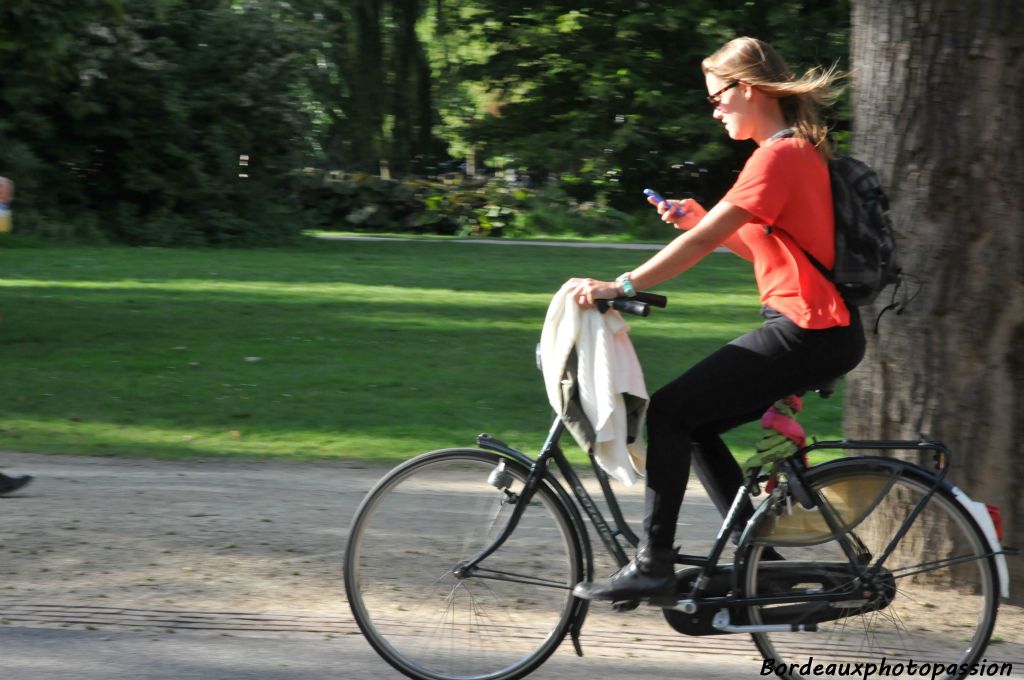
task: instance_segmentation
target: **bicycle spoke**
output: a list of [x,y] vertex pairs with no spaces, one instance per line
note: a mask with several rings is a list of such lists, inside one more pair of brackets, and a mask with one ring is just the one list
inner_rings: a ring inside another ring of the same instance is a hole
[[521,576],[517,574],[484,568],[478,567],[474,571],[471,577],[475,578],[495,580],[539,586],[565,590],[570,590],[574,587],[563,582],[527,576]]
[[892,570],[892,572],[896,578],[903,578],[929,572],[946,567],[969,563],[970,562],[985,559],[991,556],[991,553],[979,555],[967,555],[947,558],[917,565],[910,566]]

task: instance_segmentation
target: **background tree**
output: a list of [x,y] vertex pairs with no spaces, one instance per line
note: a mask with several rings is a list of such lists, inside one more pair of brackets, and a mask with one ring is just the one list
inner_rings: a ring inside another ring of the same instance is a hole
[[[718,199],[731,184],[753,147],[730,143],[711,116],[699,62],[729,39],[749,33],[775,44],[795,70],[845,60],[849,13],[846,0],[762,2],[736,0],[640,1],[626,8],[613,0],[552,0],[542,3],[506,3],[499,0],[474,0],[472,12],[463,3],[455,31],[460,45],[481,45],[478,51],[461,50],[448,63],[457,80],[487,94],[477,98],[475,110],[456,115],[449,108],[447,120],[471,119],[468,129],[452,128],[456,135],[479,146],[484,156],[495,157],[540,179],[555,177],[575,198],[602,198],[621,209],[635,210],[641,188],[654,185],[671,195],[690,194],[710,203]],[[709,173],[692,177],[694,167],[705,167]]]
[[[132,243],[274,243],[292,238],[312,219],[329,226],[387,229],[422,228],[434,218],[421,210],[432,201],[462,214],[496,213],[506,225],[508,190],[497,181],[476,194],[422,196],[415,177],[455,168],[470,155],[489,177],[502,168],[530,178],[529,207],[517,210],[519,228],[534,229],[539,208],[548,212],[551,232],[622,232],[642,223],[623,212],[646,211],[639,189],[653,185],[671,197],[691,194],[710,204],[726,190],[751,148],[729,143],[710,115],[698,62],[732,36],[753,33],[776,44],[796,70],[845,58],[849,0],[639,0],[627,8],[611,0],[504,3],[497,0],[89,0],[73,3],[8,0],[0,5],[0,168],[20,182],[19,229],[57,237],[89,235]],[[415,180],[401,186],[374,178],[386,167],[393,178]],[[479,231],[481,224],[455,225],[448,218],[431,223]],[[348,171],[353,177],[302,171],[308,168]]]
[[[974,498],[1002,505],[1007,545],[1024,545],[1024,458],[1018,450],[1024,438],[1024,192],[1024,156],[1019,151],[1024,142],[1024,5],[1014,0],[923,0],[895,3],[884,0],[853,0],[852,26],[854,153],[875,167],[891,194],[895,222],[903,237],[901,245],[905,271],[913,276],[910,293],[918,292],[904,315],[884,317],[879,334],[870,338],[867,358],[851,377],[846,404],[847,433],[852,437],[916,438],[920,433],[945,441],[955,453],[952,480]],[[1011,593],[1024,594],[1024,570],[1016,569]]]
[[115,2],[69,3],[58,11],[27,0],[11,0],[0,7],[0,166],[18,182],[25,207],[19,225],[55,235],[91,234],[132,243],[183,244],[273,243],[287,240],[301,229],[289,191],[289,177],[309,159],[312,139],[309,110],[304,99],[315,66],[310,31],[302,16],[283,4],[254,0],[244,2],[137,0],[124,9]]

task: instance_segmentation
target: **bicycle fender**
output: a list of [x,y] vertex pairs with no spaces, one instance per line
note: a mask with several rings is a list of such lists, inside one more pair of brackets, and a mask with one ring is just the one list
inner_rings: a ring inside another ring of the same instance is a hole
[[590,600],[577,599],[571,614],[571,621],[569,630],[571,642],[578,657],[584,656],[580,640],[580,636],[585,619],[589,609]]
[[1005,556],[996,532],[994,524],[985,504],[981,502],[974,501],[964,492],[956,486],[950,485],[953,496],[974,519],[984,534],[994,555],[997,571],[999,577],[1001,597],[1009,598],[1009,583],[1008,568]]

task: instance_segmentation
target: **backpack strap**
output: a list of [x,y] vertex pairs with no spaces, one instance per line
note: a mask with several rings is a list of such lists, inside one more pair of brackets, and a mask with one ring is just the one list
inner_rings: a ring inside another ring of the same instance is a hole
[[[847,300],[842,291],[835,283],[834,278],[831,271],[827,269],[812,255],[805,249],[801,248],[811,263],[832,283],[850,311],[854,312],[858,309],[858,305],[854,304]],[[891,300],[879,313],[876,318],[873,329],[873,334],[878,336],[881,318],[890,310],[896,310],[897,314],[902,314],[902,309],[905,305],[896,301],[897,294],[901,285],[901,281],[897,281],[893,291]]]
[[791,137],[795,136],[795,131],[791,128],[787,127],[777,132],[767,139],[768,142],[772,141],[779,138]]
[[[828,269],[808,251],[798,245],[811,263],[813,265],[819,270],[827,280],[835,285],[834,275],[832,271]],[[842,297],[842,291],[836,286],[837,291]]]

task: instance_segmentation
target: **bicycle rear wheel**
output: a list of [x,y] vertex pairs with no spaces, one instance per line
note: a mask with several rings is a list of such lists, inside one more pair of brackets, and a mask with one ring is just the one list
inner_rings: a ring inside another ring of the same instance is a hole
[[488,478],[502,461],[514,480],[509,490],[518,495],[528,472],[521,464],[491,452],[468,449],[452,449],[421,455],[389,473],[365,498],[354,519],[346,551],[345,584],[352,613],[368,641],[387,662],[410,677],[431,680],[507,680],[524,676],[542,663],[558,646],[566,634],[574,602],[571,589],[583,576],[577,531],[557,496],[543,483],[536,491],[511,537],[468,578],[456,575],[457,567],[486,547],[503,530],[514,507],[509,495],[490,484]]
[[[882,565],[873,595],[867,596],[871,588],[861,588],[862,597],[840,602],[752,607],[748,611],[751,624],[818,622],[818,632],[754,633],[755,644],[780,677],[810,678],[850,676],[855,664],[875,664],[880,674],[892,677],[922,677],[922,664],[928,664],[928,678],[962,678],[979,662],[993,630],[998,604],[998,574],[988,544],[973,518],[943,485],[933,494],[908,531]],[[934,485],[934,479],[918,468],[879,458],[826,464],[808,472],[807,483],[842,520],[864,563],[876,565],[900,526]],[[836,537],[828,530],[819,510],[803,511],[794,500],[793,508],[759,513],[756,538],[747,549],[745,574],[741,578],[747,594],[763,595],[798,591],[810,588],[845,590],[852,583],[855,571]],[[820,569],[805,580],[775,577],[797,563]],[[762,559],[765,546],[776,545],[786,562],[772,562]]]

